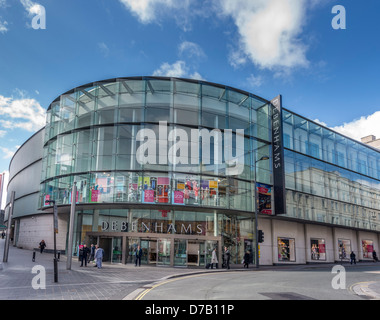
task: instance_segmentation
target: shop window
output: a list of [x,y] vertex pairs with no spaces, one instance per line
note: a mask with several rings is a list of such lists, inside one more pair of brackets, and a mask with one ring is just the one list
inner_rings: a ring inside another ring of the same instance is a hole
[[278,261],[283,262],[294,262],[296,261],[295,252],[295,239],[291,238],[278,238]]
[[363,254],[363,258],[366,258],[373,259],[373,241],[371,240],[362,240],[362,246]]
[[351,251],[351,242],[350,240],[342,239],[338,239],[338,243],[339,257],[340,260],[349,259],[349,258]]
[[325,239],[311,239],[311,260],[326,260],[326,256]]

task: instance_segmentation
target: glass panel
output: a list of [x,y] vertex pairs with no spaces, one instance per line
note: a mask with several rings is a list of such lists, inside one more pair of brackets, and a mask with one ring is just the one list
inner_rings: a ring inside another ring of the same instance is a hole
[[177,266],[187,266],[187,240],[174,239],[174,265]]
[[170,265],[170,254],[171,244],[171,240],[163,239],[158,239],[157,243],[158,247],[158,251],[157,249],[158,254],[157,265]]
[[122,237],[113,237],[112,242],[112,263],[121,263],[122,261]]

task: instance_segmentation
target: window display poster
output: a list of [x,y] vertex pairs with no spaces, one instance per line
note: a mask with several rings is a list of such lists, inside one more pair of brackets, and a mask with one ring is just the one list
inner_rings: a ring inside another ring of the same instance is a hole
[[91,189],[90,192],[90,197],[91,195],[90,202],[98,202],[98,197],[99,191],[96,189]]
[[143,200],[144,198],[144,203],[153,203],[154,201],[154,190],[144,190],[144,195]]
[[49,203],[50,199],[50,195],[48,193],[46,196],[45,194],[44,201],[44,206],[50,206],[50,201]]
[[259,201],[259,207],[258,211],[263,214],[272,215],[271,200],[271,186],[265,184],[259,183],[256,184]]
[[314,260],[326,260],[325,239],[311,239],[311,259]]
[[177,204],[184,205],[184,193],[181,191],[175,191],[174,190],[173,195],[174,204]]
[[371,240],[362,240],[362,246],[363,254],[363,258],[368,258],[373,259],[373,241]]
[[295,254],[295,239],[287,238],[278,238],[278,261],[284,261],[292,262],[296,261]]
[[342,239],[338,239],[338,245],[339,255],[339,259],[349,259],[351,251],[351,241],[349,240]]

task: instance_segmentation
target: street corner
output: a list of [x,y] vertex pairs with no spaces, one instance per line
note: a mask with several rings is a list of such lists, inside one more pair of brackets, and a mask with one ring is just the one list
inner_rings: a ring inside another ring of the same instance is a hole
[[371,281],[367,282],[362,282],[356,283],[350,287],[350,290],[355,294],[365,299],[374,300],[380,300],[380,281]]

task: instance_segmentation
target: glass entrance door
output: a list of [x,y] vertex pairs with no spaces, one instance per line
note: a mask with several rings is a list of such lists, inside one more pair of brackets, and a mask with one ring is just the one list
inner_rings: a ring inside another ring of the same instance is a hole
[[159,239],[158,242],[158,256],[157,265],[170,265],[171,245],[171,241],[167,239]]
[[157,240],[149,240],[141,239],[140,244],[142,250],[142,254],[141,263],[144,264],[156,264],[157,262]]
[[187,250],[187,240],[179,239],[175,239],[174,244],[174,266],[187,266],[188,259]]
[[103,249],[104,250],[103,261],[103,262],[107,262],[111,261],[112,255],[112,238],[106,238],[100,237],[99,242],[99,247]]
[[197,266],[204,265],[204,257],[202,260],[202,256],[204,256],[204,249],[202,253],[202,247],[204,248],[204,241],[200,242],[201,241],[189,240],[188,241],[188,251],[187,260],[188,266]]
[[121,263],[122,261],[122,237],[113,237],[112,242],[112,263]]
[[[212,241],[206,241],[205,246],[206,246],[205,251],[205,263],[211,263],[212,253],[215,247],[217,250],[217,256],[219,256],[218,247],[218,241],[214,241],[210,240]],[[222,261],[219,261],[218,267],[221,267],[222,263]]]

